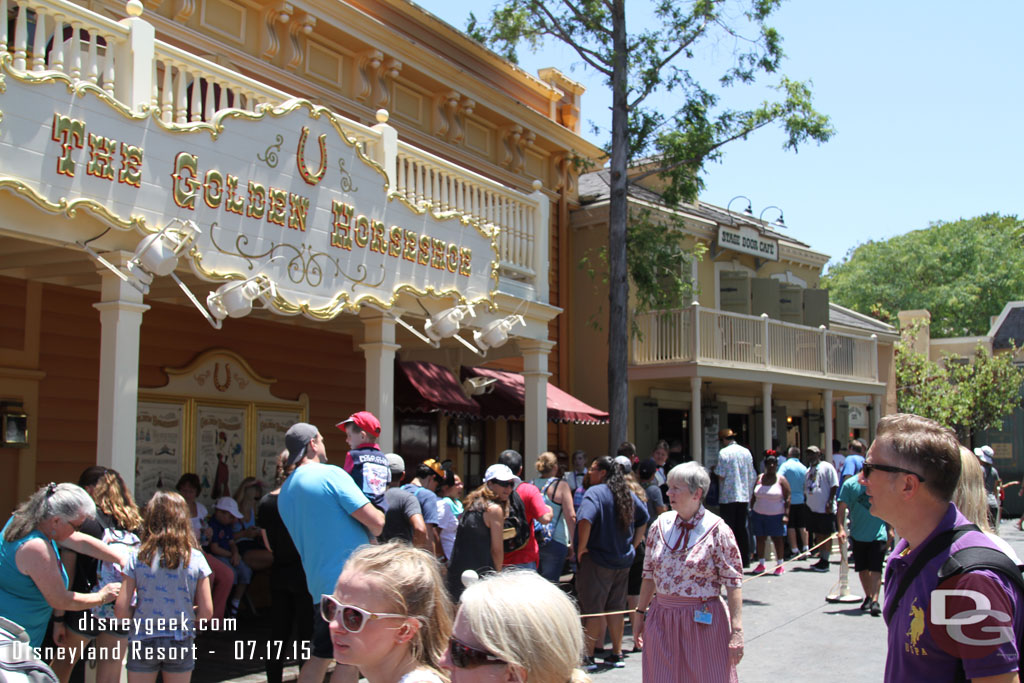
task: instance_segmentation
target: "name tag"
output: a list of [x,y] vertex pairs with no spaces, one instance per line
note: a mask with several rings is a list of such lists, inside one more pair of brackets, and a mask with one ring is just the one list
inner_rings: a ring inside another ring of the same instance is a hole
[[710,625],[712,624],[713,616],[709,610],[703,609],[694,612],[694,622],[701,624]]

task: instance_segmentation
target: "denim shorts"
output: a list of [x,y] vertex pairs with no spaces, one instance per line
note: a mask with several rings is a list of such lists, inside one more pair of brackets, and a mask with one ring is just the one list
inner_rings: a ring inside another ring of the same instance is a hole
[[751,520],[752,533],[757,537],[784,537],[787,533],[786,527],[783,523],[782,519],[784,515],[765,515],[752,511]]
[[190,637],[179,640],[169,637],[154,637],[141,640],[131,640],[129,644],[126,671],[138,673],[155,673],[161,671],[169,673],[182,673],[194,671],[195,663],[194,638]]

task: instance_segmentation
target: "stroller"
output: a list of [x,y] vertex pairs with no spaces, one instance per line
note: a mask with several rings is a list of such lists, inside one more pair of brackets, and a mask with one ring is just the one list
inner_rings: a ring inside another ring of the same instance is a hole
[[58,679],[50,667],[38,658],[30,646],[28,633],[16,623],[0,616],[0,683],[58,683]]

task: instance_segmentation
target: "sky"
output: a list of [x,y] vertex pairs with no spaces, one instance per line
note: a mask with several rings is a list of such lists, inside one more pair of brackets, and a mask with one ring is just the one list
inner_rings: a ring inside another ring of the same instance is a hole
[[[725,207],[739,194],[750,198],[754,214],[771,223],[783,211],[788,234],[839,261],[856,245],[924,228],[934,221],[952,221],[992,212],[1024,216],[1024,64],[1019,47],[1019,27],[1024,25],[1024,1],[994,0],[978,4],[948,1],[866,0],[843,2],[832,0],[789,0],[768,21],[781,32],[786,57],[779,72],[795,80],[812,81],[815,109],[831,117],[836,134],[828,143],[802,145],[797,154],[783,149],[784,135],[780,128],[766,128],[725,148],[722,160],[707,167],[701,200]],[[520,49],[520,65],[531,73],[552,65],[587,87],[582,106],[583,134],[597,145],[609,140],[611,93],[600,77],[564,46],[550,42],[536,53]],[[483,19],[492,4],[462,0],[417,0],[421,6],[461,30],[471,10]],[[695,70],[714,78],[730,60],[733,44],[721,40],[702,47]],[[722,101],[735,108],[752,105],[772,95],[766,87],[738,87],[726,92]],[[628,22],[643,23],[649,0],[627,0]],[[667,112],[674,110],[671,95],[652,102]],[[747,203],[736,199],[732,210],[741,210]],[[591,122],[602,130],[593,134]]]

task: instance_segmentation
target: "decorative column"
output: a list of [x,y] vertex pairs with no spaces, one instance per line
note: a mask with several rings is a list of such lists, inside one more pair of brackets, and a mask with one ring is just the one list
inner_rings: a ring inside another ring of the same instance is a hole
[[366,313],[362,316],[364,327],[364,342],[360,346],[364,353],[366,371],[365,376],[365,395],[364,408],[374,414],[381,421],[381,432],[378,443],[382,451],[389,452],[393,451],[395,425],[394,414],[394,367],[396,352],[400,347],[395,341],[395,322],[393,318],[365,308]]
[[518,339],[518,346],[523,358],[523,373],[525,386],[524,409],[525,422],[524,435],[524,477],[533,472],[539,454],[547,450],[547,433],[548,419],[547,406],[548,362],[548,356],[555,343],[549,340]]
[[[140,331],[143,313],[151,307],[142,303],[143,297],[140,292],[105,268],[101,268],[101,302],[93,305],[100,312],[101,332],[100,369],[97,426],[97,464],[116,469],[122,476],[129,491],[135,490],[135,473]],[[108,254],[108,260],[120,266],[124,266],[133,254],[126,252]]]
[[823,391],[823,414],[825,441],[825,455],[830,463],[833,454],[832,447],[834,436],[833,409],[833,391],[830,389]]
[[870,441],[874,440],[877,430],[877,425],[880,419],[883,417],[882,398],[882,394],[873,394],[872,399],[871,414],[869,417],[869,431]]
[[772,404],[772,391],[773,385],[770,383],[762,383],[762,437],[765,450],[773,448],[772,439],[772,421],[773,417]]
[[701,392],[701,379],[698,377],[690,377],[690,384],[691,399],[690,418],[690,451],[692,460],[698,463],[703,463],[703,456],[702,439],[703,425],[701,403],[702,403]]

